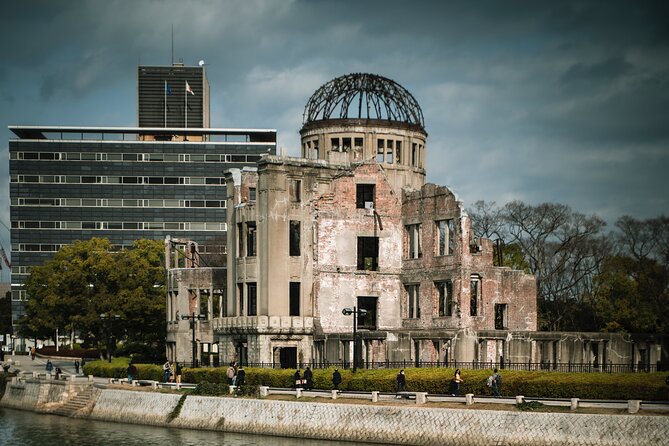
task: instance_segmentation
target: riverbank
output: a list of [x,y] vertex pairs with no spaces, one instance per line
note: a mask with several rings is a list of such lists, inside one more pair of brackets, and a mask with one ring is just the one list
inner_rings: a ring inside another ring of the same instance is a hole
[[104,421],[280,436],[413,445],[469,445],[492,444],[515,445],[632,445],[637,446],[662,444],[669,435],[669,416],[515,412],[496,410],[466,410],[403,405],[324,404],[316,402],[214,397],[96,387],[90,383],[62,382],[28,379],[22,382],[9,383],[0,406]]

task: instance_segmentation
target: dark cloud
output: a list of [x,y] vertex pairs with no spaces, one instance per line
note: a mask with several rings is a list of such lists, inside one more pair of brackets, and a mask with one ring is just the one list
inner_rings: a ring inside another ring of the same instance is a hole
[[[321,84],[349,72],[373,72],[391,78],[409,90],[422,106],[429,135],[428,180],[452,186],[468,204],[480,198],[501,203],[516,198],[537,202],[563,202],[583,212],[600,211],[609,219],[629,212],[642,217],[669,212],[666,172],[669,162],[665,154],[669,137],[669,3],[658,1],[612,2],[460,1],[254,0],[150,1],[34,0],[23,2],[0,2],[0,123],[4,141],[10,137],[7,124],[133,125],[136,120],[136,65],[171,63],[171,27],[174,26],[174,57],[192,65],[205,58],[211,85],[212,124],[221,127],[258,127],[279,129],[279,142],[292,156],[299,153],[299,132],[305,102]],[[7,163],[0,167],[0,177],[7,178]],[[5,210],[8,187],[3,184]]]

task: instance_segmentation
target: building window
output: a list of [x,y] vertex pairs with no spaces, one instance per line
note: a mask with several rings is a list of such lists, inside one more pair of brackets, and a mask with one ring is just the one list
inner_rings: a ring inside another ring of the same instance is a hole
[[252,257],[256,256],[257,236],[256,226],[256,222],[246,222],[247,230],[247,251],[246,255]]
[[356,208],[362,209],[363,208],[370,209],[374,209],[375,184],[356,184]]
[[481,277],[477,275],[472,275],[470,279],[470,316],[479,316],[479,309],[481,302]]
[[340,151],[340,149],[339,138],[331,138],[331,150],[334,151]]
[[302,181],[300,180],[293,180],[291,181],[290,190],[290,197],[291,201],[296,202],[301,202],[301,185]]
[[401,154],[402,150],[402,145],[401,141],[396,141],[395,147],[396,149],[396,162],[397,164],[401,164],[402,158]]
[[508,328],[508,321],[507,304],[495,304],[495,328],[500,330]]
[[454,251],[454,219],[449,219],[447,220],[442,220],[436,221],[437,231],[437,256],[452,255]]
[[386,163],[391,164],[393,163],[394,153],[394,141],[392,140],[387,140],[386,153]]
[[419,146],[415,143],[412,144],[411,159],[411,165],[413,166],[417,166],[418,147]]
[[252,201],[256,201],[256,194],[257,196],[256,188],[249,188],[249,200]]
[[408,318],[420,318],[419,292],[419,284],[410,284],[405,286],[407,301]]
[[361,270],[378,271],[378,261],[379,239],[378,237],[358,237],[357,248],[357,269]]
[[295,221],[291,220],[289,230],[289,256],[301,256],[300,247],[300,233],[301,225],[300,221]]
[[383,139],[378,139],[377,142],[377,151],[376,160],[379,164],[384,162],[384,157],[385,147],[384,149],[385,144],[385,140]]
[[257,287],[256,283],[247,283],[247,298],[248,316],[257,316]]
[[405,226],[406,230],[408,239],[407,248],[408,246],[408,258],[413,259],[417,259],[422,257],[421,228],[421,224],[413,224]]
[[434,282],[438,292],[438,300],[439,316],[441,317],[452,316],[453,304],[453,290],[451,281],[444,281],[440,282]]
[[289,316],[300,316],[300,294],[301,282],[289,282]]
[[244,255],[244,249],[243,251],[244,243],[243,223],[237,223],[236,228],[237,226],[237,232],[238,248],[237,257],[243,257]]
[[371,296],[359,296],[357,299],[357,304],[358,310],[366,310],[366,315],[357,315],[358,320],[357,321],[358,328],[370,330],[376,330],[377,316],[377,297]]
[[244,315],[244,284],[242,283],[238,283],[237,285],[238,297],[238,315]]

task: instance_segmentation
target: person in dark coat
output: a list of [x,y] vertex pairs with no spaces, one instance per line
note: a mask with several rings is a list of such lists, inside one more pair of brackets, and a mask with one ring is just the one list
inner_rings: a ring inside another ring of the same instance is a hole
[[301,376],[300,371],[301,370],[297,369],[294,375],[295,385],[296,388],[301,387],[302,387]]
[[396,386],[398,395],[395,397],[400,398],[402,397],[398,394],[405,391],[406,380],[403,368],[398,374],[396,378]]
[[237,372],[237,376],[236,383],[237,386],[244,386],[245,384],[245,372],[243,368],[243,367],[240,366]]
[[339,386],[342,382],[342,377],[338,369],[335,369],[333,373],[332,379],[334,388],[336,390],[340,389],[339,388]]
[[309,366],[307,366],[305,372],[304,371],[305,388],[308,390],[312,388],[313,374]]
[[80,363],[78,359],[76,359],[74,363],[75,371],[75,372],[78,376],[80,368]]

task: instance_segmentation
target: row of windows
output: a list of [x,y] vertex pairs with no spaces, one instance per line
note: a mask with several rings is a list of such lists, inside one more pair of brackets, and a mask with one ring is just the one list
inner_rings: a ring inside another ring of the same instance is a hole
[[[403,164],[415,167],[423,167],[423,162],[422,155],[424,147],[422,144],[414,143],[411,144],[411,152],[408,154],[403,151],[402,141],[394,139],[387,139],[377,138],[376,159],[377,163],[396,164]],[[364,141],[362,137],[330,137],[330,143],[329,150],[337,152],[348,152],[353,150],[353,160],[361,160],[363,156],[363,147]],[[303,143],[303,157],[310,159],[319,159],[320,155],[319,148],[317,139]]]
[[[433,282],[438,296],[438,315],[441,317],[452,316],[454,307],[452,282],[450,281],[441,281]],[[407,316],[409,319],[420,318],[420,284],[406,284],[405,289]],[[474,274],[470,278],[470,316],[479,316],[482,296],[481,283],[481,276]]]
[[[62,244],[53,245],[49,244],[12,244],[12,252],[56,252],[61,248],[59,247],[66,246]],[[219,245],[210,244],[206,245],[199,245],[198,250],[199,254],[225,254],[227,250],[226,245]],[[11,270],[12,274],[23,275],[29,274],[32,267],[26,266],[12,266]],[[119,252],[126,249],[131,249],[132,245],[115,244],[110,246],[110,252]]]
[[60,207],[134,207],[157,208],[226,208],[226,200],[189,200],[167,199],[111,199],[81,198],[11,198],[11,206],[37,206]]
[[[447,219],[445,220],[439,220],[435,221],[435,255],[439,256],[450,255],[454,254],[454,247],[455,239],[454,235],[455,229],[454,219]],[[407,239],[405,257],[409,259],[416,259],[421,258],[423,254],[422,245],[422,223],[406,225],[405,228]]]
[[[244,223],[237,223],[238,257],[255,257],[257,254],[257,228],[255,220]],[[301,232],[301,222],[292,220],[289,223],[289,256],[301,256],[300,238]]]
[[[237,296],[238,300],[237,315],[248,316],[258,316],[257,305],[257,284],[254,282],[248,282],[246,283],[237,283]],[[289,316],[300,316],[300,294],[301,282],[289,282]]]
[[160,153],[106,153],[84,152],[10,152],[10,159],[17,160],[71,161],[129,161],[134,162],[138,161],[143,162],[188,162],[195,163],[199,162],[212,163],[249,163],[256,162],[260,159],[260,155],[226,154],[182,154]]
[[173,230],[184,231],[188,230],[195,231],[227,231],[227,223],[209,222],[119,222],[97,221],[22,221],[12,221],[12,229],[51,229],[74,230]]
[[69,175],[11,175],[11,183],[43,183],[50,184],[54,183],[73,184],[136,184],[159,185],[165,184],[170,185],[225,185],[225,180],[221,177],[170,177],[152,176],[148,177],[144,176],[91,176]]

